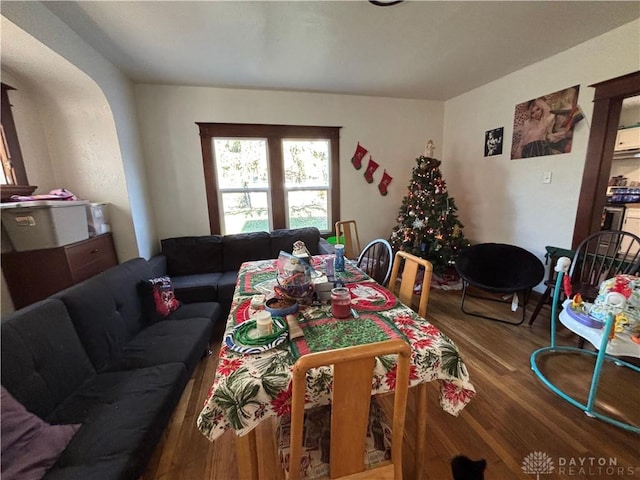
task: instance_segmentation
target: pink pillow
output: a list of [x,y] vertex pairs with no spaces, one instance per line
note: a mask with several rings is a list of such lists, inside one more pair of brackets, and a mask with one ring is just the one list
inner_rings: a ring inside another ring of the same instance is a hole
[[37,480],[42,478],[48,469],[52,467],[77,431],[81,425],[51,425],[29,412],[2,386],[1,391],[1,425],[1,480]]

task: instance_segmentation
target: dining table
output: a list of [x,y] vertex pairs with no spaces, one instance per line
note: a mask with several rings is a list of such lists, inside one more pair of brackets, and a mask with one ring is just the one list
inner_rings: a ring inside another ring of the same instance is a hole
[[[345,319],[334,319],[328,302],[302,302],[296,315],[304,336],[291,340],[286,332],[268,345],[248,349],[234,339],[234,333],[261,308],[254,299],[273,297],[277,281],[277,259],[244,262],[240,267],[231,308],[219,353],[218,362],[210,390],[197,420],[197,428],[209,441],[214,441],[227,431],[234,431],[240,479],[258,479],[259,454],[256,444],[255,428],[264,420],[290,414],[292,389],[292,367],[299,356],[311,352],[380,341],[399,336],[411,345],[410,387],[416,388],[417,413],[416,462],[416,478],[421,478],[424,467],[427,419],[427,384],[434,381],[439,383],[439,405],[446,413],[457,416],[473,398],[476,392],[459,350],[452,340],[398,299],[391,291],[375,282],[352,261],[346,259],[344,272],[335,272],[334,284],[347,287],[351,298],[352,315]],[[328,367],[311,370],[305,408],[330,404],[332,370]],[[377,358],[372,381],[372,395],[394,391],[395,380],[395,358]],[[331,255],[312,256],[313,271],[327,283],[325,266],[333,260]]]

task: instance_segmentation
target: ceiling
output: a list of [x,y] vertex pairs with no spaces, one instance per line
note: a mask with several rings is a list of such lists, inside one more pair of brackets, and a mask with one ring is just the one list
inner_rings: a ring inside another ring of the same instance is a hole
[[590,1],[489,2],[406,1],[393,6],[376,6],[365,0],[353,1],[93,1],[43,2],[47,7],[136,83],[145,83],[304,91],[436,100],[449,99],[511,73],[640,17],[640,2]]

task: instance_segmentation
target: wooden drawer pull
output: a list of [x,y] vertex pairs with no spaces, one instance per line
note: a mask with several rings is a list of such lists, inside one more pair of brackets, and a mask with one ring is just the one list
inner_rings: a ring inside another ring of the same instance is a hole
[[92,254],[100,252],[99,251],[99,249],[92,249],[90,253]]

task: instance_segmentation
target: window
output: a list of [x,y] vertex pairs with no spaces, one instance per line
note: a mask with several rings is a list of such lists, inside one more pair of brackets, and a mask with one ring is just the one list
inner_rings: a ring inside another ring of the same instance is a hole
[[339,127],[322,127],[243,124],[198,123],[202,143],[203,163],[211,232],[226,234],[314,226],[323,232],[331,232],[339,211]]

